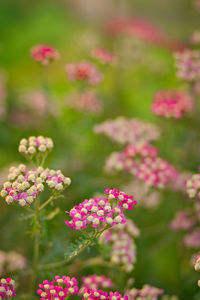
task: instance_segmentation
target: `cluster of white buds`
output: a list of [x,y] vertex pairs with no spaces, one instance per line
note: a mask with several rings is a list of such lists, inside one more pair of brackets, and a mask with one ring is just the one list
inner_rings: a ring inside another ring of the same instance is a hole
[[44,184],[46,183],[49,188],[53,189],[53,192],[58,192],[63,191],[66,187],[70,185],[71,181],[70,178],[66,177],[62,174],[60,170],[56,171],[48,169],[44,169],[43,167],[39,167],[36,169],[28,170],[25,165],[22,164],[17,167],[11,167],[9,171],[8,180],[4,184],[0,194],[6,201],[9,204],[16,201],[22,206],[29,205],[33,202],[40,192],[44,191]]
[[35,137],[36,136],[32,136],[27,139],[23,138],[20,142],[18,150],[19,150],[19,152],[25,155],[29,155],[31,158],[37,154],[40,153],[44,154],[52,150],[53,146],[53,142],[51,138],[41,136]]

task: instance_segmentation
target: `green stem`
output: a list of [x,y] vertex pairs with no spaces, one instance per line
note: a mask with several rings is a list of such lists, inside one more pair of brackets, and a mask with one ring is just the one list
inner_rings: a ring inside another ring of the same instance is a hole
[[95,231],[94,235],[84,243],[80,245],[78,249],[73,252],[72,253],[67,259],[57,262],[44,265],[41,265],[40,268],[42,270],[54,269],[55,268],[61,267],[68,264],[73,259],[83,251],[90,246],[93,245],[103,232],[109,228],[109,226],[105,226],[101,231]]
[[49,196],[51,197],[39,207],[39,211],[43,210],[46,206],[54,200],[57,199],[61,197],[63,197],[63,195],[51,195],[53,196]]

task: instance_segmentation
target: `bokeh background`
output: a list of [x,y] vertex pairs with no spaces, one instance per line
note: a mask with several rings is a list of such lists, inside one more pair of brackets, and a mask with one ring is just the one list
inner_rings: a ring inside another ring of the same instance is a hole
[[[107,119],[122,116],[150,121],[162,128],[161,138],[157,144],[161,155],[182,170],[197,171],[200,159],[198,142],[192,143],[198,135],[199,127],[194,125],[191,119],[176,121],[162,120],[152,114],[150,108],[154,93],[162,89],[172,89],[185,86],[176,77],[173,55],[173,51],[187,44],[192,33],[200,28],[200,4],[193,0],[83,0],[64,0],[20,1],[0,0],[0,26],[1,30],[0,49],[1,97],[0,144],[0,180],[4,181],[8,167],[19,162],[26,162],[16,150],[20,139],[32,135],[42,135],[51,137],[54,141],[55,147],[48,160],[48,166],[62,170],[65,175],[71,177],[72,183],[65,193],[65,197],[54,205],[60,208],[59,214],[47,224],[42,257],[42,262],[55,261],[60,258],[71,240],[76,236],[63,224],[66,218],[65,211],[82,200],[98,192],[102,193],[106,187],[119,187],[129,182],[127,176],[105,174],[104,169],[105,158],[112,152],[120,149],[119,145],[112,143],[108,138],[94,133],[93,129],[95,125]],[[146,209],[139,205],[130,215],[141,230],[141,234],[137,241],[137,262],[134,270],[131,274],[137,287],[147,283],[163,288],[168,294],[176,294],[183,300],[197,299],[198,289],[196,283],[198,276],[190,265],[191,252],[182,248],[182,236],[169,230],[169,223],[177,210],[187,205],[181,192],[163,191],[161,204],[155,209]],[[78,111],[65,105],[65,99],[75,88],[67,79],[64,67],[68,62],[90,60],[90,50],[97,45],[105,47],[120,55],[121,59],[119,66],[104,69],[105,81],[96,89],[104,110],[97,115]],[[1,198],[0,203],[0,249],[6,251],[15,250],[30,258],[32,251],[31,241],[28,233],[28,221],[24,219],[21,207],[7,205]],[[43,81],[41,69],[30,57],[30,48],[39,43],[53,45],[60,53],[61,59],[48,67],[48,82],[53,100],[51,113],[27,100],[29,91],[41,90]],[[105,30],[107,22],[116,17],[136,19],[147,22],[162,34],[167,42],[149,42],[134,36],[119,39],[109,35]],[[63,271],[77,274],[91,272],[90,266],[83,271],[77,262]],[[78,258],[83,260],[96,253],[94,249]],[[91,271],[106,272],[106,270],[95,267]],[[21,282],[26,284],[26,278],[22,276]]]

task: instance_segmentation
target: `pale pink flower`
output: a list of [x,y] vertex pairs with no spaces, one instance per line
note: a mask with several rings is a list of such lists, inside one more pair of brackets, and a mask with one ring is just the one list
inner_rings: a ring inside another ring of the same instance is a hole
[[103,75],[98,71],[94,65],[88,62],[79,62],[77,63],[71,63],[66,66],[66,69],[68,80],[72,82],[75,81],[82,81],[88,84],[92,85],[96,85],[100,83],[103,79]]
[[192,99],[189,94],[179,91],[160,91],[155,94],[154,99],[152,106],[152,112],[157,115],[165,118],[169,118],[180,119],[185,113],[190,112],[193,110],[193,103]]
[[66,100],[66,104],[71,107],[79,111],[92,114],[99,114],[102,110],[102,104],[97,98],[94,91],[85,91],[85,92],[73,94],[67,97]]
[[180,210],[182,211],[178,211],[174,217],[174,218],[170,223],[170,228],[175,231],[185,230],[189,230],[190,229],[194,226],[196,222],[195,220],[189,211],[185,210]]
[[193,232],[186,234],[188,235],[185,235],[184,239],[184,243],[186,247],[191,248],[199,248],[200,246],[200,229],[198,228],[197,228],[192,231]]
[[51,46],[45,45],[35,45],[31,50],[31,57],[36,61],[40,63],[45,66],[48,66],[52,61],[57,60],[60,58],[58,51]]
[[102,63],[107,64],[115,64],[117,61],[117,56],[112,53],[102,48],[95,48],[92,52],[92,57],[96,59]]

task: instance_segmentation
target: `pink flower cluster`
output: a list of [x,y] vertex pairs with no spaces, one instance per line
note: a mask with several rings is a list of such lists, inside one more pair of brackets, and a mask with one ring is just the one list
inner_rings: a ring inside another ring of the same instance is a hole
[[136,199],[138,199],[138,203],[143,207],[150,209],[152,209],[157,208],[161,200],[160,194],[159,191],[151,189],[149,186],[142,184],[144,183],[136,179],[134,179],[128,184],[122,187],[122,190],[128,194],[132,194],[134,193]]
[[0,250],[0,275],[7,273],[14,272],[25,269],[26,267],[26,258],[22,255],[14,251],[6,252]]
[[43,45],[37,45],[31,49],[31,57],[36,61],[40,63],[45,66],[48,66],[52,61],[57,60],[58,60],[60,56],[57,50],[52,47],[53,46]]
[[106,277],[103,275],[98,275],[95,274],[91,275],[82,277],[82,284],[81,291],[84,288],[92,289],[96,289],[100,287],[107,289],[111,289],[114,285],[111,279]]
[[173,220],[172,220],[170,224],[170,228],[175,231],[184,230],[188,230],[192,228],[195,224],[196,223],[193,217],[189,211],[187,210],[182,210],[177,212]]
[[10,278],[5,278],[7,279],[2,278],[1,280],[0,278],[0,299],[5,299],[9,298],[10,299],[11,297],[15,297],[16,296],[15,289],[15,284],[14,280]]
[[112,141],[117,142],[121,144],[130,144],[141,143],[145,144],[152,141],[158,140],[158,139],[160,135],[159,129],[154,125],[150,123],[142,121],[138,119],[130,119],[122,117],[118,117],[117,119],[111,120],[106,121],[94,127],[94,132],[99,134],[100,133],[105,135],[109,137]]
[[200,174],[194,174],[187,182],[187,184],[186,184],[188,196],[191,198],[196,198],[194,197],[200,198]]
[[152,112],[157,115],[166,118],[170,118],[179,119],[187,112],[191,112],[193,108],[193,102],[189,94],[179,91],[160,91],[156,93],[154,97],[154,101],[152,107]]
[[136,226],[132,221],[128,219],[124,224],[120,224],[116,225],[104,232],[103,233],[100,238],[100,243],[106,245],[110,244],[111,245],[111,249],[110,258],[112,263],[118,265],[124,270],[127,272],[131,272],[133,269],[133,264],[135,263],[136,259],[136,249],[134,239],[136,237],[139,235],[139,230]]
[[94,92],[95,91],[86,91],[79,94],[73,94],[67,97],[66,100],[66,104],[71,107],[79,111],[92,114],[99,114],[102,110],[102,105],[100,101],[97,98]]
[[80,62],[78,63],[71,63],[66,66],[66,70],[68,78],[68,80],[72,82],[75,81],[82,81],[90,85],[96,85],[100,83],[103,79],[103,75],[98,71],[94,65],[88,62]]
[[134,288],[130,290],[127,290],[125,294],[128,298],[128,300],[146,300],[150,299],[153,300],[157,300],[159,296],[163,294],[163,290],[157,288],[149,285],[145,285],[141,288],[143,289],[137,290],[139,289]]
[[199,248],[200,246],[200,230],[199,228],[195,228],[194,230],[186,235],[185,235],[184,239],[184,243],[187,248]]
[[177,77],[178,77],[185,80],[190,82],[192,81],[196,81],[200,76],[200,51],[186,49],[185,51],[175,53],[175,57],[177,70]]
[[106,198],[102,198],[98,197],[93,199],[86,200],[81,203],[77,206],[75,206],[70,210],[69,215],[72,219],[69,221],[65,221],[66,225],[73,229],[80,230],[78,229],[83,229],[90,225],[95,228],[100,227],[107,225],[111,226],[123,223],[127,221],[124,214],[124,209],[132,210],[133,205],[137,204],[133,197],[121,192],[114,188],[114,189],[105,189]]
[[167,161],[157,156],[157,149],[150,145],[139,145],[131,145],[126,148],[124,152],[118,152],[112,153],[106,162],[106,171],[110,172],[115,171],[122,171],[124,170],[129,172],[134,175],[138,179],[144,181],[147,185],[162,188],[167,185],[169,185],[172,181],[176,179],[178,175],[174,167],[170,165]]
[[102,48],[97,48],[92,51],[92,57],[96,59],[102,63],[107,64],[115,64],[117,61],[117,57],[112,53]]
[[28,170],[26,166],[21,164],[17,167],[11,167],[9,171],[8,180],[4,183],[3,188],[1,191],[1,197],[5,198],[6,202],[9,204],[14,202],[18,202],[20,206],[30,205],[35,199],[44,189],[44,183],[55,192],[59,192],[68,186],[71,182],[70,178],[66,177],[62,174],[60,170],[56,171],[48,169],[44,169],[41,167],[36,168],[38,169]]
[[62,300],[67,299],[69,295],[73,295],[78,293],[79,289],[77,285],[77,280],[75,277],[71,278],[68,276],[63,276],[61,277],[57,275],[52,281],[44,280],[42,284],[39,284],[39,289],[37,290],[37,294],[40,295],[40,300],[49,300],[53,299],[58,300]]
[[106,292],[102,290],[95,289],[83,288],[82,292],[83,294],[83,300],[128,300],[128,297],[126,296],[123,297],[119,292],[115,292],[109,291],[111,292]]

